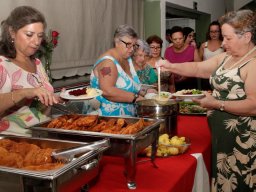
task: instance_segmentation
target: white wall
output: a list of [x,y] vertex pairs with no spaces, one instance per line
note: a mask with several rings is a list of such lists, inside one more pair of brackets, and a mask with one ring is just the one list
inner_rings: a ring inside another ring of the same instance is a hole
[[175,4],[192,9],[193,9],[193,2],[197,2],[197,10],[203,12],[211,14],[211,19],[212,21],[217,19],[225,13],[225,4],[224,0],[161,0],[161,3],[169,2]]
[[239,9],[245,5],[252,1],[253,0],[234,0],[234,10],[238,10]]

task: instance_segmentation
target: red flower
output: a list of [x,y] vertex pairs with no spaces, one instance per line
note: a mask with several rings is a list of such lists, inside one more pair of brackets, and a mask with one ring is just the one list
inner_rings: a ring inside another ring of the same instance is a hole
[[52,44],[53,42],[54,47],[56,47],[58,43],[57,39],[52,39]]
[[57,45],[58,44],[59,32],[50,30],[48,34],[49,34],[48,36],[46,35],[44,39],[41,43],[41,45],[37,53],[37,56],[40,60],[43,56],[46,60],[51,60],[52,53],[54,49]]
[[58,37],[59,35],[60,34],[56,31],[52,31],[52,37]]

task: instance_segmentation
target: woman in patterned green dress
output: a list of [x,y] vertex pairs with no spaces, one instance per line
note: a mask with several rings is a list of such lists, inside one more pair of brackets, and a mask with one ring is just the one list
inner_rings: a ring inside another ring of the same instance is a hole
[[201,99],[193,99],[203,107],[208,108],[208,120],[212,133],[212,192],[252,192],[256,191],[256,82],[256,33],[256,13],[249,10],[240,10],[240,11],[228,13],[220,18],[223,38],[223,44],[227,53],[222,53],[202,62],[186,63],[183,66],[172,64],[166,61],[162,61],[158,63],[162,70],[167,70],[181,75],[205,78],[209,78],[213,89],[212,94],[205,92],[205,97]]
[[157,75],[154,69],[148,64],[147,63],[147,57],[149,57],[150,53],[150,49],[148,43],[143,40],[139,39],[137,40],[138,48],[134,54],[133,56],[133,60],[134,66],[141,83],[144,84],[150,85],[158,83],[157,82]]

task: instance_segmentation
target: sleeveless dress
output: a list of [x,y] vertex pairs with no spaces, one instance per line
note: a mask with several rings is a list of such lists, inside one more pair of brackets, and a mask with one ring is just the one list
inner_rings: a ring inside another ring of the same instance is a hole
[[[256,116],[238,116],[224,111],[216,110],[212,110],[208,112],[208,121],[211,128],[212,134],[212,192],[256,192]],[[251,61],[251,60],[233,69],[224,69],[223,64],[227,58],[227,56],[220,66],[210,78],[210,84],[214,87],[213,96],[221,100],[242,100],[246,98],[243,79],[241,79],[240,72],[241,68]]]
[[[112,60],[115,65],[116,65],[118,72],[118,77],[116,83],[116,87],[125,91],[131,92],[135,94],[136,93],[138,93],[141,87],[140,81],[134,68],[131,57],[128,60],[128,64],[129,62],[130,69],[132,76],[132,78],[124,71],[116,59],[110,56],[105,56],[96,61],[93,68],[94,68],[101,62],[106,59]],[[97,110],[97,114],[105,116],[135,116],[135,109],[134,104],[130,103],[113,102],[108,100],[104,97],[103,96],[99,96],[95,98],[99,101],[100,106]],[[90,83],[91,87],[95,88],[100,89],[99,82],[98,78],[95,76],[93,70],[92,71],[90,78]]]
[[209,50],[208,47],[208,42],[205,42],[204,50],[203,59],[204,60],[206,60],[214,56],[223,52],[224,52],[224,49],[221,47],[214,51]]
[[[50,119],[50,107],[47,107],[37,100],[33,99],[23,99],[22,103],[19,103],[11,108],[5,111],[5,113],[0,116],[0,134],[7,134],[27,136],[31,136],[31,131],[25,128]],[[24,70],[10,61],[7,57],[0,56],[0,93],[8,93],[19,89],[28,88],[33,88],[42,86],[49,91],[53,92],[54,90],[49,81],[42,64],[40,60],[36,59],[34,63],[36,66],[36,73],[31,73]]]
[[[206,60],[214,56],[223,52],[224,52],[224,49],[221,47],[214,51],[209,50],[208,47],[208,42],[209,41],[205,42],[203,58],[203,60]],[[210,90],[212,89],[209,83],[209,79],[200,79],[201,81],[201,86],[202,90]]]

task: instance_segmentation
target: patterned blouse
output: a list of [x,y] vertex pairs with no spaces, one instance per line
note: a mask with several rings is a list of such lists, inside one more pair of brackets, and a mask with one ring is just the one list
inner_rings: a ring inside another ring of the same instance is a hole
[[[7,134],[22,135],[29,136],[30,132],[26,127],[34,125],[41,122],[49,119],[48,115],[50,112],[50,108],[45,106],[38,101],[33,99],[24,99],[15,106],[9,109],[3,114],[1,114],[0,127],[0,132],[3,134]],[[53,88],[50,83],[42,65],[41,61],[37,59],[35,61],[36,69],[36,73],[31,73],[21,68],[15,64],[5,57],[0,56],[0,93],[8,93],[19,89],[28,88],[33,88],[42,86],[53,93]]]
[[[132,78],[124,71],[116,59],[110,56],[104,56],[95,63],[94,68],[101,62],[106,59],[112,60],[113,62],[116,66],[118,71],[118,77],[115,86],[120,89],[130,92],[134,93],[138,93],[140,89],[141,86],[140,81],[134,68],[134,66],[130,57],[128,60],[129,64],[131,73],[132,74]],[[98,115],[108,116],[133,116],[135,115],[135,111],[134,104],[130,103],[113,102],[109,100],[102,96],[99,96],[95,98],[100,102],[100,106],[97,110]],[[100,87],[98,78],[95,76],[93,70],[91,74],[90,81],[91,87],[99,89]]]
[[137,70],[137,75],[138,75],[140,80],[142,84],[147,84],[151,85],[152,84],[157,83],[158,78],[156,73],[154,69],[149,65],[146,64],[145,68],[141,70]]

